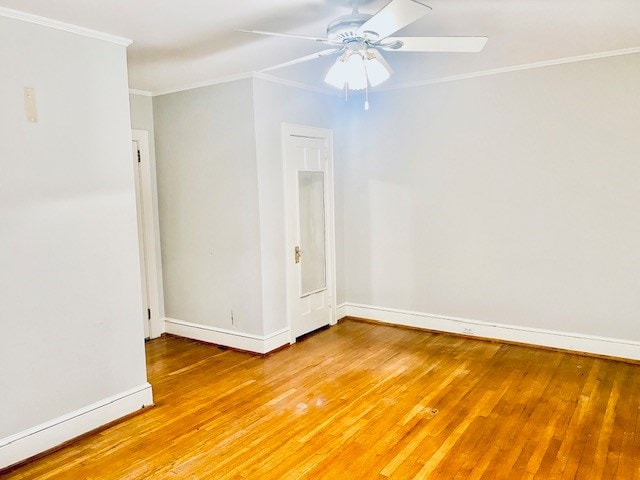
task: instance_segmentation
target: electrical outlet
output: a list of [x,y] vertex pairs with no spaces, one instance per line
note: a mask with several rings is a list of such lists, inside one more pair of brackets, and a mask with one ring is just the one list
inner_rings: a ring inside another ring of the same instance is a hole
[[462,332],[463,334],[468,335],[474,335],[474,332],[472,328],[466,327],[464,327]]

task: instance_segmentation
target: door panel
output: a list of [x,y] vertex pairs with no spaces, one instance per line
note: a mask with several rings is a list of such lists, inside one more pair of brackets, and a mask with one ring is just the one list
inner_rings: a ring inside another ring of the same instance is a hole
[[135,139],[132,143],[134,172],[138,234],[140,262],[141,285],[142,301],[142,317],[145,339],[150,338],[149,300],[148,279],[147,274],[148,270],[147,259],[147,241],[145,233],[144,222],[145,217],[144,204],[142,196],[143,189],[142,184],[142,176],[140,170],[140,161],[139,163],[140,148],[138,143]]
[[302,259],[300,263],[301,269],[301,297],[326,289],[326,257],[325,224],[324,179],[324,171],[298,171],[300,244]]
[[283,132],[285,163],[287,222],[287,232],[289,309],[292,340],[323,326],[335,323],[335,281],[333,223],[332,143],[330,130],[284,125]]

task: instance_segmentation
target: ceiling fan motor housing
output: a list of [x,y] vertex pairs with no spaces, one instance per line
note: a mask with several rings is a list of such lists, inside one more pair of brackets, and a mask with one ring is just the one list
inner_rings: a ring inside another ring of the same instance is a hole
[[362,39],[362,34],[358,34],[357,31],[359,27],[369,20],[374,15],[366,14],[356,13],[338,17],[327,26],[327,35],[331,40],[345,41]]

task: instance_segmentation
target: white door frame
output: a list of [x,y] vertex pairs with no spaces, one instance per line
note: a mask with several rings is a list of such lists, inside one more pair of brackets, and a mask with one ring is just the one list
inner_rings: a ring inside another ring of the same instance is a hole
[[325,191],[326,245],[326,264],[327,286],[331,298],[330,311],[330,325],[335,325],[337,321],[336,302],[336,270],[335,237],[334,190],[333,165],[333,130],[321,128],[282,123],[282,145],[285,206],[285,235],[286,251],[285,260],[287,307],[287,324],[290,334],[290,344],[295,343],[296,339],[293,326],[293,314],[292,301],[300,301],[296,294],[297,286],[292,284],[294,276],[291,271],[295,268],[295,252],[296,240],[290,230],[290,219],[295,218],[298,214],[297,202],[293,203],[288,197],[288,174],[292,166],[286,154],[287,150],[286,146],[289,137],[294,136],[326,139],[328,152]]
[[[151,313],[149,321],[149,328],[150,338],[157,338],[163,333],[161,313],[162,309],[163,297],[159,281],[160,275],[160,264],[159,251],[156,234],[158,223],[155,216],[156,208],[154,200],[148,132],[144,130],[132,130],[132,141],[137,143],[139,151],[139,168],[141,192],[139,194],[143,207],[142,230],[144,234],[144,240],[139,237],[139,241],[144,247],[146,262],[141,258],[141,263],[146,263],[146,276],[148,296],[148,303]],[[138,181],[134,187],[138,190]]]

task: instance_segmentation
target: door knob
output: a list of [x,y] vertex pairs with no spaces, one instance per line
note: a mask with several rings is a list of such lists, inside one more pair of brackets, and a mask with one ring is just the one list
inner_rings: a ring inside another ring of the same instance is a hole
[[301,246],[295,246],[295,262],[296,264],[301,262],[301,257],[303,252],[300,247]]

